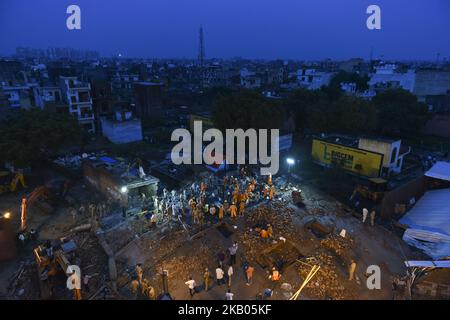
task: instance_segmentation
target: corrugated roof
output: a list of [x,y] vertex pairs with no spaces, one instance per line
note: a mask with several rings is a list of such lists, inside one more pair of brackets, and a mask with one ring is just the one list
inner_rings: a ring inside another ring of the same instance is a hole
[[424,230],[441,233],[450,236],[450,189],[442,189],[438,190],[428,191],[404,217],[400,219],[400,223],[407,225],[411,228]]
[[432,168],[425,173],[425,176],[443,180],[450,181],[450,162],[439,161],[434,164]]

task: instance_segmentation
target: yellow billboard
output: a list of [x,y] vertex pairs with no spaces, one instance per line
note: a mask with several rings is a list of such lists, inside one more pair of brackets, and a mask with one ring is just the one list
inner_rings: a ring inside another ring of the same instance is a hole
[[383,154],[338,144],[328,142],[328,141],[317,139],[313,139],[312,148],[312,157],[314,161],[322,165],[330,167],[338,167],[362,176],[371,177],[378,177],[380,174],[383,161]]

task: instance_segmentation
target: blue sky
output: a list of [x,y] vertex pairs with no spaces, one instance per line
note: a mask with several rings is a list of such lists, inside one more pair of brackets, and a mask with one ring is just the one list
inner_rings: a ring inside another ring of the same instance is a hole
[[[139,0],[0,0],[0,54],[14,53],[16,46],[27,46],[43,48],[58,46],[97,50],[106,56],[120,53],[129,57],[196,57],[198,48],[198,29],[201,23],[204,28],[207,58],[240,56],[248,58],[285,59],[344,59],[352,57],[369,57],[370,47],[374,48],[374,57],[382,55],[388,59],[435,59],[438,52],[450,60],[450,0],[444,0]],[[66,8],[71,4],[78,4],[82,11],[82,30],[70,31],[66,28]],[[366,29],[366,9],[371,3],[381,6],[382,30],[371,30]]]

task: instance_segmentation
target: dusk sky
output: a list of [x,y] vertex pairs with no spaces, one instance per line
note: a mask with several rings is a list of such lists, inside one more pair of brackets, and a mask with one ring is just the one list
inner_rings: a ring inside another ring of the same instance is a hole
[[[126,57],[141,57],[192,58],[197,56],[199,25],[204,25],[206,58],[222,57],[227,58],[237,56],[248,58],[283,59],[344,59],[354,57],[368,58],[372,45],[374,49],[374,58],[383,55],[387,59],[420,59],[435,60],[437,53],[450,60],[450,0],[0,0],[0,55],[13,54],[17,46],[46,48],[50,46],[97,50],[104,56],[121,53]],[[66,27],[66,8],[71,4],[79,5],[82,13],[82,30],[69,31]],[[368,30],[366,26],[366,8],[373,3],[381,7],[381,30]]]

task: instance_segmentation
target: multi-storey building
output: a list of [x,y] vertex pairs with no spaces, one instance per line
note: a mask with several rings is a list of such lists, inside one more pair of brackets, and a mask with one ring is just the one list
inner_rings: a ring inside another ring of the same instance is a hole
[[19,85],[11,85],[0,84],[2,88],[3,94],[8,101],[8,106],[12,108],[22,108],[27,109],[33,107],[35,104],[32,92],[34,86],[33,84]]
[[48,104],[61,104],[62,100],[61,93],[61,88],[56,86],[45,86],[41,87],[35,87],[34,90],[34,94],[36,106],[42,109],[44,109],[47,103]]
[[60,86],[62,93],[63,101],[68,104],[70,114],[77,118],[81,126],[91,133],[95,132],[95,127],[94,122],[95,118],[93,110],[93,104],[90,91],[91,91],[91,87],[89,83],[80,81],[75,77],[64,77],[60,76]]

